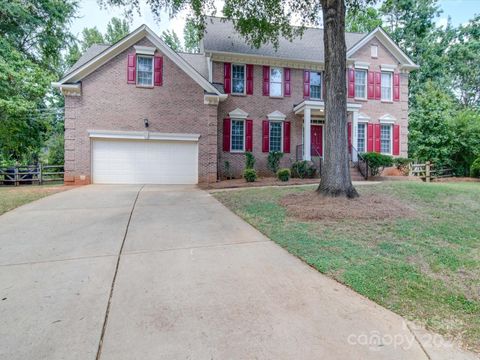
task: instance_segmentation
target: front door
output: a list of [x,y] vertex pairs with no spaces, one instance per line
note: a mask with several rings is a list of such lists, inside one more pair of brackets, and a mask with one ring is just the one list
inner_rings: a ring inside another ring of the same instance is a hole
[[321,125],[311,125],[311,156],[323,156],[323,126]]

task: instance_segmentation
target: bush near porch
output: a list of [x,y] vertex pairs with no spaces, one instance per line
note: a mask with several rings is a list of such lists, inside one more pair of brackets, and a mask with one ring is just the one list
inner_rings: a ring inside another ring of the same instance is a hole
[[[377,185],[358,186],[357,190],[363,195],[344,210],[333,211],[320,211],[310,220],[300,208],[303,203],[310,212],[315,203],[304,201],[290,201],[292,196],[303,195],[311,199],[315,187],[300,187],[251,189],[226,192],[217,192],[213,195],[231,209],[280,245],[323,273],[349,286],[361,294],[411,320],[421,323],[430,329],[461,341],[469,349],[480,352],[480,225],[478,218],[480,211],[480,183],[445,183],[391,182]],[[357,208],[361,201],[369,201],[368,205],[379,208],[378,215],[365,218]]]

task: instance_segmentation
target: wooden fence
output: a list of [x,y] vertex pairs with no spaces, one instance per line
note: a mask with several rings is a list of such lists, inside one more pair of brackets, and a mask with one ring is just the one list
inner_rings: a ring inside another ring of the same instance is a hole
[[47,182],[64,181],[64,165],[50,165],[36,164],[38,165],[14,166],[0,168],[0,185],[8,185],[13,186],[37,184],[40,185]]
[[431,162],[427,162],[423,164],[409,164],[409,176],[416,176],[420,177],[424,181],[429,182],[436,178],[448,177],[452,177],[453,173],[452,169],[446,168],[436,168]]

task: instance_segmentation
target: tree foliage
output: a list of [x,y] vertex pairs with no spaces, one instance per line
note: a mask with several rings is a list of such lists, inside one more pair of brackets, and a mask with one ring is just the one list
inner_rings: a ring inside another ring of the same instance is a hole
[[104,37],[106,43],[111,44],[115,43],[130,33],[130,25],[126,19],[121,19],[113,17],[107,25],[107,30]]
[[174,30],[165,30],[167,31],[163,31],[161,36],[163,41],[173,50],[177,52],[181,52],[183,50],[182,47],[180,40],[178,36]]
[[201,35],[198,30],[198,29],[192,19],[187,19],[184,29],[184,51],[191,53],[196,53],[200,52],[199,45],[201,39]]
[[382,21],[381,16],[377,9],[371,6],[363,8],[352,8],[347,11],[346,18],[346,32],[361,32],[367,33],[372,31],[376,28],[382,25]]

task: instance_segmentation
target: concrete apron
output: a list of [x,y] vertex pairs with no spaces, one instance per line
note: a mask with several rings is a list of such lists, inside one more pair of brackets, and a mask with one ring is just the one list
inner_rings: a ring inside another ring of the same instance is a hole
[[7,299],[0,301],[0,359],[96,359],[182,359],[427,359],[426,354],[402,318],[379,306],[316,271],[282,249],[228,210],[207,193],[193,187],[147,186],[140,191],[139,186],[88,186],[49,197],[0,216],[0,296]]

